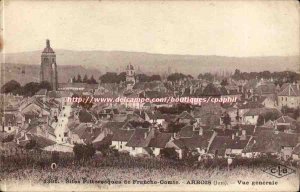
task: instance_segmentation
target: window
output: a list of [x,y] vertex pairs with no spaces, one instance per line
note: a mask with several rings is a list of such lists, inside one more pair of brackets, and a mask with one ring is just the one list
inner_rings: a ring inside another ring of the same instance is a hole
[[120,145],[120,149],[122,149],[122,145]]
[[132,147],[132,150],[135,150],[135,147]]
[[286,100],[287,102],[287,97],[285,98]]
[[11,127],[8,127],[9,132],[11,129]]

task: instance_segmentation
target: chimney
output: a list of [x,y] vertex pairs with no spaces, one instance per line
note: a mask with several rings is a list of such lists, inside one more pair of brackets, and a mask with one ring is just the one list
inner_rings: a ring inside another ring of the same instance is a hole
[[144,134],[144,139],[146,139],[148,134],[147,133],[146,131]]
[[177,135],[174,131],[173,136],[174,139],[177,138]]
[[193,93],[193,86],[190,86],[190,95],[194,94]]
[[199,135],[202,136],[203,134],[203,128],[201,126],[199,130]]

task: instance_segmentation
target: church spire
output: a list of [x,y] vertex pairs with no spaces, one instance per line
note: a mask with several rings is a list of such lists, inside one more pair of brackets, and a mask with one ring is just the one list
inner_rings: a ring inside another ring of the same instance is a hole
[[50,40],[48,39],[46,39],[46,47],[49,48],[50,48]]

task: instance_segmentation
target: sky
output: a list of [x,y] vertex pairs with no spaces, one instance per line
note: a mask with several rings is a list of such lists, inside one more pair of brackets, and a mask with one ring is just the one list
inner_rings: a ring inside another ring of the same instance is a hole
[[295,1],[218,1],[86,1],[66,1],[8,0],[3,2],[4,10],[3,25],[4,49],[5,53],[39,50],[45,48],[45,39],[50,39],[53,49],[82,50],[109,50],[131,51],[168,54],[211,55],[242,57],[257,56],[290,56],[299,55],[299,47],[300,43],[299,36],[299,4]]

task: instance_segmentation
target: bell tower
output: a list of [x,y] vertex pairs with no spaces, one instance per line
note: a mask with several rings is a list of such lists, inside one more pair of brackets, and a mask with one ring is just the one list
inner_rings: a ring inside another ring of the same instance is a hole
[[43,51],[41,55],[41,63],[40,78],[40,82],[45,81],[49,82],[51,85],[53,90],[57,90],[58,86],[57,73],[56,56],[54,51],[53,50],[50,45],[50,42],[47,38],[46,42],[46,46]]

